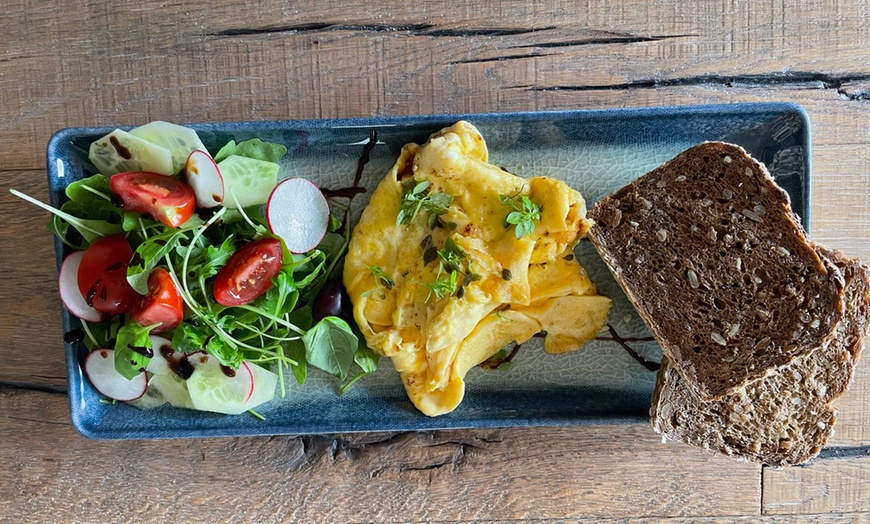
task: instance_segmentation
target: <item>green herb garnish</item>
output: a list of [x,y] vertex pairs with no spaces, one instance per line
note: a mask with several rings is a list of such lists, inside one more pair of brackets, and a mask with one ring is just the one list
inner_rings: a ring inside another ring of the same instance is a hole
[[405,225],[414,221],[422,208],[429,212],[429,226],[434,227],[437,217],[446,213],[453,200],[452,196],[446,193],[427,191],[431,182],[425,180],[417,183],[412,180],[404,185],[404,193],[396,221],[396,225]]
[[370,296],[374,291],[378,291],[382,299],[386,298],[386,294],[384,290],[389,291],[395,286],[395,282],[389,277],[385,275],[383,268],[372,265],[367,268],[375,280],[376,289],[374,290],[366,291],[363,296]]
[[439,265],[434,282],[426,282],[420,283],[429,290],[426,301],[430,300],[433,294],[439,298],[455,295],[461,299],[464,295],[464,287],[482,278],[479,274],[474,272],[472,262],[468,257],[464,249],[455,242],[451,236],[445,240],[445,245],[440,251],[430,246],[424,253],[424,262],[427,264],[435,259],[439,259]]
[[535,227],[535,221],[539,221],[541,217],[541,208],[536,204],[526,195],[520,195],[517,197],[511,197],[504,195],[500,195],[499,199],[502,205],[508,207],[513,210],[505,217],[505,227],[507,228],[514,224],[516,237],[519,239],[532,233]]

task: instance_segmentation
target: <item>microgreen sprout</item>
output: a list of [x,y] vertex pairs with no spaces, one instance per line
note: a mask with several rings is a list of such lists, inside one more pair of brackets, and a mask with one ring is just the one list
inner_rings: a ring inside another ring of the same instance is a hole
[[512,197],[500,194],[499,199],[502,205],[506,206],[512,210],[505,218],[505,228],[515,225],[515,234],[518,239],[531,234],[535,227],[535,221],[539,221],[541,217],[541,208],[536,204],[526,195],[519,195]]
[[446,213],[453,200],[451,195],[441,192],[433,192],[429,190],[430,182],[425,180],[417,183],[413,179],[408,183],[403,184],[404,190],[401,205],[396,221],[396,225],[404,225],[412,223],[417,217],[422,208],[430,213],[429,220],[430,228],[434,226],[438,216]]

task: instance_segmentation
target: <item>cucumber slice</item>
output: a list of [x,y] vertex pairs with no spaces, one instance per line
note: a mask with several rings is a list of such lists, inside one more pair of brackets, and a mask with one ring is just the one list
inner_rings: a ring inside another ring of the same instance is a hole
[[158,390],[154,388],[149,381],[149,386],[142,397],[128,402],[131,405],[139,409],[147,410],[156,408],[166,404],[166,400]]
[[[148,391],[153,390],[172,406],[184,408],[193,409],[193,405],[190,398],[186,383],[174,370],[163,354],[171,344],[170,340],[157,335],[151,335],[150,338],[154,352],[154,355],[149,362],[146,371],[151,374],[148,384]],[[176,362],[182,359],[187,359],[188,355],[175,352],[170,357]]]
[[131,130],[130,134],[134,136],[163,147],[169,151],[172,161],[172,174],[177,174],[184,166],[190,154],[196,150],[207,150],[195,131],[186,127],[162,121],[154,121]]
[[278,164],[236,155],[231,155],[217,164],[224,183],[224,206],[231,209],[242,207],[265,204],[277,184],[279,168]]
[[254,388],[250,398],[246,404],[246,409],[252,409],[274,399],[278,381],[278,377],[275,373],[256,364],[248,362],[247,364],[251,371],[253,379]]
[[252,373],[247,364],[243,362],[231,377],[225,374],[216,358],[204,355],[190,361],[196,364],[193,373],[187,380],[187,386],[194,409],[227,414],[240,414],[249,409],[247,402],[253,392],[254,387]]
[[154,389],[171,405],[177,407],[190,409],[194,408],[191,398],[186,385],[185,381],[173,373],[169,374],[154,374],[149,381],[149,390]]
[[172,157],[168,149],[132,135],[120,129],[116,129],[107,135],[97,140],[90,145],[89,152],[89,159],[101,174],[108,176],[119,173],[133,171],[148,171],[165,175],[173,175],[173,164]]

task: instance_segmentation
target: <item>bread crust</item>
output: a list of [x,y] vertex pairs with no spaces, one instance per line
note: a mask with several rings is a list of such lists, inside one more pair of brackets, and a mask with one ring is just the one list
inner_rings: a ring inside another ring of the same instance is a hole
[[843,279],[815,250],[790,207],[789,195],[777,186],[763,165],[754,160],[740,146],[709,141],[689,149],[598,203],[588,215],[596,222],[587,234],[659,343],[672,368],[678,371],[694,394],[707,401],[732,394],[830,341],[843,313]]

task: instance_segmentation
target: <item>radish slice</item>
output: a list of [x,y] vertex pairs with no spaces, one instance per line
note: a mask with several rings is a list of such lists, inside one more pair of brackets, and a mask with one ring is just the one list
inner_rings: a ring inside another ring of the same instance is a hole
[[90,353],[84,362],[84,370],[92,385],[102,394],[109,398],[121,401],[130,401],[139,398],[145,393],[147,386],[147,378],[144,372],[137,375],[130,381],[115,370],[114,350],[108,349],[99,349]]
[[249,409],[247,403],[254,391],[254,384],[253,375],[247,364],[243,362],[237,370],[232,370],[232,376],[219,363],[216,358],[206,355],[201,355],[190,359],[191,364],[195,367],[194,372],[187,381],[188,390],[194,408],[200,410],[228,414],[240,414]]
[[225,196],[224,180],[217,165],[208,153],[202,150],[194,150],[188,157],[185,166],[186,177],[196,196],[196,205],[201,208],[211,208],[222,204]]
[[86,300],[81,291],[78,284],[78,272],[84,253],[83,251],[76,251],[66,257],[62,264],[59,274],[59,293],[62,301],[72,314],[81,319],[90,322],[101,322],[105,317],[103,313],[88,305]]
[[310,181],[300,178],[291,178],[283,181],[276,186],[270,195],[266,205],[266,216],[271,232],[281,238],[291,253],[305,253],[317,247],[327,231],[329,223],[329,206],[321,191]]

